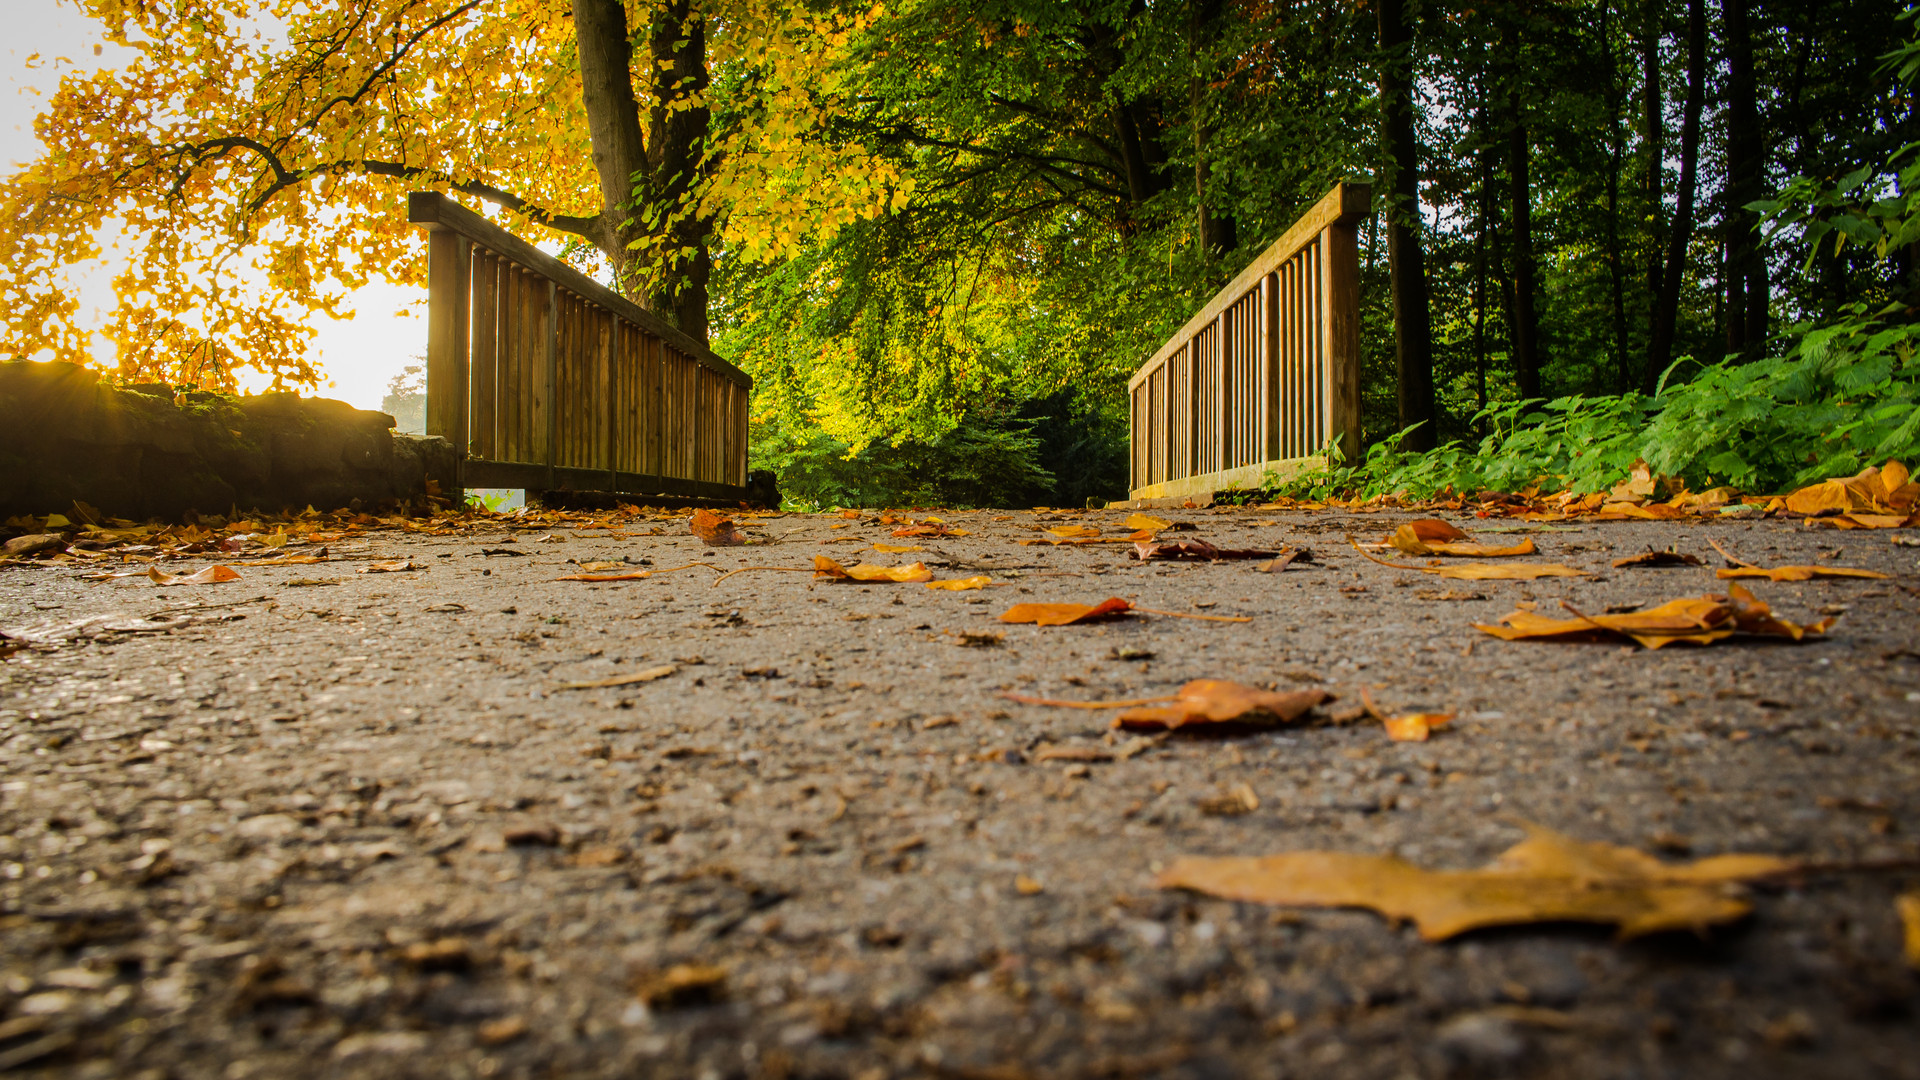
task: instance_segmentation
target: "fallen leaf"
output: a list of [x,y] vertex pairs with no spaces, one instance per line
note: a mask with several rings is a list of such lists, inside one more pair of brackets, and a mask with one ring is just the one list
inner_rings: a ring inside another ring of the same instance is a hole
[[1529,580],[1545,577],[1568,576],[1587,576],[1586,572],[1558,564],[1477,563],[1453,566],[1427,567],[1392,562],[1373,556],[1349,536],[1349,543],[1366,558],[1378,564],[1393,568],[1431,574],[1447,579],[1470,580]]
[[1092,606],[1061,603],[1028,603],[1016,605],[1000,616],[998,621],[1015,624],[1030,623],[1042,626],[1058,626],[1123,617],[1133,610],[1129,601],[1115,597]]
[[738,531],[731,520],[720,517],[705,509],[696,509],[689,519],[689,531],[709,546],[739,546],[747,543],[747,538]]
[[931,571],[922,563],[916,562],[904,567],[884,567],[866,564],[847,567],[828,557],[817,555],[814,559],[815,580],[878,582],[926,582],[932,577]]
[[1120,714],[1113,722],[1114,727],[1135,730],[1190,730],[1196,727],[1221,727],[1267,726],[1294,721],[1316,706],[1334,698],[1328,691],[1316,689],[1280,693],[1223,680],[1199,679],[1186,683],[1170,704],[1142,706]]
[[1171,529],[1174,525],[1170,520],[1140,513],[1132,513],[1126,521],[1126,527],[1131,530],[1161,531]]
[[1130,557],[1139,561],[1172,560],[1206,560],[1210,561],[1264,559],[1274,559],[1277,552],[1242,549],[1223,549],[1203,540],[1184,540],[1180,541],[1145,543],[1136,542]]
[[674,674],[679,669],[674,665],[668,664],[649,668],[632,674],[594,681],[574,682],[558,685],[555,690],[572,690],[610,688],[651,682]]
[[3,553],[9,557],[23,557],[46,551],[55,551],[66,547],[66,541],[60,533],[43,533],[15,537],[5,542]]
[[1523,538],[1519,544],[1497,545],[1467,542],[1463,532],[1436,518],[1402,524],[1385,542],[1403,553],[1418,556],[1443,555],[1461,557],[1485,557],[1494,558],[1533,554],[1537,550],[1531,537]]
[[933,589],[955,591],[963,591],[983,588],[992,584],[991,578],[986,575],[974,575],[965,578],[930,581],[926,582],[926,588]]
[[1195,806],[1204,814],[1212,816],[1238,816],[1253,812],[1259,808],[1261,802],[1249,785],[1243,782],[1222,794],[1197,800]]
[[217,583],[238,580],[242,577],[237,571],[225,565],[215,564],[190,575],[171,575],[160,571],[157,567],[149,566],[145,575],[158,584],[164,586],[195,585]]
[[1017,875],[1015,879],[1015,891],[1021,895],[1026,896],[1036,895],[1044,891],[1044,885],[1038,881],[1026,875]]
[[1627,568],[1640,567],[1651,568],[1681,566],[1702,566],[1702,561],[1696,556],[1676,552],[1671,550],[1657,551],[1651,549],[1641,554],[1627,557],[1613,561],[1612,566],[1616,568]]
[[417,571],[426,569],[426,567],[414,563],[409,560],[399,560],[395,561],[376,562],[360,568],[357,572],[362,574]]
[[710,1003],[722,997],[727,973],[726,969],[718,966],[697,964],[677,964],[663,972],[639,981],[634,990],[642,1002],[656,1009]]
[[290,565],[309,565],[329,560],[324,554],[301,554],[267,559],[247,561],[243,564],[252,567]]
[[1729,889],[1739,883],[1790,872],[1796,863],[1767,855],[1723,855],[1683,864],[1666,863],[1631,848],[1579,841],[1531,824],[1528,837],[1482,869],[1463,871],[1429,871],[1397,857],[1314,851],[1263,857],[1181,858],[1155,879],[1158,887],[1186,889],[1222,898],[1297,907],[1365,907],[1394,920],[1412,919],[1425,940],[1438,941],[1478,928],[1548,922],[1587,922],[1616,925],[1623,939],[1667,930],[1701,930],[1745,916],[1751,905]]
[[1823,634],[1835,621],[1830,617],[1804,627],[1772,616],[1769,607],[1737,584],[1726,595],[1676,599],[1645,611],[1588,616],[1577,613],[1575,619],[1556,619],[1528,611],[1514,611],[1500,620],[1501,625],[1474,624],[1476,628],[1505,640],[1605,640],[1615,635],[1626,636],[1652,650],[1677,642],[1708,644],[1730,637],[1736,632],[1801,640],[1807,634]]
[[581,571],[590,573],[610,570],[627,565],[621,561],[614,560],[610,561],[591,561],[577,564]]
[[1904,951],[1906,961],[1910,967],[1920,971],[1920,890],[1901,894],[1896,901],[1897,910],[1903,925]]
[[1450,713],[1415,713],[1384,717],[1382,723],[1390,739],[1394,741],[1427,741],[1431,731],[1448,726],[1457,714]]
[[1051,535],[1063,538],[1079,538],[1100,536],[1099,528],[1079,525],[1066,525],[1046,530]]
[[1821,578],[1845,578],[1888,579],[1890,575],[1870,570],[1841,567],[1803,566],[1784,566],[1767,569],[1752,567],[1721,568],[1715,571],[1718,580],[1760,577],[1777,582],[1798,582]]
[[922,524],[907,526],[893,530],[891,535],[896,538],[925,537],[954,537],[971,535],[967,530],[953,529],[943,524]]
[[893,545],[877,542],[873,546],[873,550],[884,553],[908,553],[924,551],[924,546],[918,545]]

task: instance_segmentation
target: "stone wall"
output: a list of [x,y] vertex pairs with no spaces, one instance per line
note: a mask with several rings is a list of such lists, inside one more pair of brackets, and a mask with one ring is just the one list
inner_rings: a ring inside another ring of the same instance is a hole
[[177,518],[188,511],[225,514],[232,509],[268,511],[402,504],[425,510],[430,493],[457,499],[457,455],[444,440],[395,435],[392,417],[327,399],[303,398],[291,393],[237,396],[153,385],[113,387],[95,372],[75,365],[0,361],[0,517],[67,511],[77,499],[111,516]]

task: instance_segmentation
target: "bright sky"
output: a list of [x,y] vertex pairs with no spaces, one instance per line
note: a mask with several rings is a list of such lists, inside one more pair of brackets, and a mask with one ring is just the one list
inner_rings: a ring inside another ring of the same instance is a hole
[[[93,56],[95,44],[103,44],[93,23],[63,0],[0,0],[7,31],[0,54],[0,169],[9,173],[40,154],[42,147],[32,133],[32,121],[64,72],[109,67],[123,61],[113,45],[104,45],[101,57]],[[317,336],[313,350],[323,370],[322,395],[342,399],[360,408],[378,408],[388,380],[425,349],[424,307],[424,290],[374,284],[354,296],[355,317],[338,321],[315,315]],[[100,266],[82,274],[84,306],[96,312],[111,306],[111,266]],[[97,354],[111,358],[111,344],[100,342]],[[28,58],[38,52],[42,62],[29,69]]]

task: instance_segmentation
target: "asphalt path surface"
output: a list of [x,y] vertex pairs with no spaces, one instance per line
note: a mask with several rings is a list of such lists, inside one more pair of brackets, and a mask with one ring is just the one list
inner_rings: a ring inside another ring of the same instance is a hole
[[[895,540],[891,524],[794,515],[745,520],[753,546],[713,549],[664,518],[661,535],[497,523],[446,538],[379,530],[324,564],[243,569],[240,581],[165,589],[143,578],[88,583],[76,567],[0,571],[0,629],[104,615],[177,623],[165,632],[105,632],[26,650],[0,663],[0,1069],[59,1077],[1089,1077],[1920,1077],[1920,982],[1905,963],[1895,897],[1919,884],[1920,774],[1920,551],[1888,532],[1819,530],[1794,521],[1567,523],[1532,535],[1542,553],[1591,577],[1467,582],[1369,563],[1344,538],[1378,541],[1408,515],[1218,509],[1167,513],[1220,547],[1309,547],[1315,560],[1262,574],[1258,562],[1136,563],[1125,545],[1020,546],[1067,522],[1123,533],[1124,512],[940,514],[969,536]],[[1754,887],[1750,917],[1707,932],[1618,941],[1608,927],[1522,925],[1431,943],[1369,911],[1284,909],[1155,888],[1154,874],[1177,857],[1310,850],[1396,854],[1425,867],[1477,867],[1520,839],[1519,821],[1673,857],[1756,851],[1856,869]],[[1527,603],[1597,613],[1725,590],[1709,568],[1613,569],[1613,559],[1670,546],[1720,566],[1709,536],[1751,562],[1873,568],[1893,578],[1751,585],[1783,618],[1838,621],[1802,644],[1729,640],[1708,647],[1504,642],[1473,629]],[[1003,692],[1082,700],[1164,696],[1195,677],[1332,691],[1339,699],[1288,727],[1219,739],[1113,733],[1109,713],[1013,703]],[[807,567],[818,554],[998,581],[974,592],[831,581],[748,566]],[[996,617],[1015,602],[1097,602],[1108,597],[1232,622],[1145,615],[1089,626],[1005,626]],[[1425,743],[1394,742],[1357,705],[1363,687],[1384,711],[1453,711],[1457,720]],[[553,580],[608,560],[672,573],[616,584]],[[873,542],[925,545],[920,553],[877,554]],[[424,569],[356,573],[398,559]]]

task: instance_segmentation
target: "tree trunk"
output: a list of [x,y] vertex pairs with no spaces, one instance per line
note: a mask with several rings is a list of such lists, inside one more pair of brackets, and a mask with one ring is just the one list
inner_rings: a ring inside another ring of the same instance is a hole
[[652,310],[672,318],[681,331],[704,344],[708,336],[708,287],[711,270],[709,244],[713,221],[695,211],[711,114],[703,103],[688,107],[681,102],[703,96],[709,83],[705,43],[705,17],[691,12],[691,0],[669,0],[654,4],[650,36],[654,87],[649,122],[648,156],[653,179],[655,212],[669,215],[663,253],[656,256],[649,290]]
[[699,342],[707,342],[711,220],[693,213],[710,121],[706,106],[675,108],[676,102],[703,93],[708,83],[703,17],[692,14],[689,0],[656,4],[649,29],[651,106],[644,132],[632,75],[633,56],[623,0],[572,0],[585,110],[603,208],[588,236],[613,267],[616,287]]
[[1686,270],[1686,255],[1692,232],[1705,75],[1705,21],[1704,0],[1689,0],[1687,27],[1687,84],[1681,132],[1681,168],[1675,213],[1668,237],[1667,249],[1657,291],[1647,367],[1643,377],[1643,390],[1651,394],[1670,362],[1677,329],[1679,297]]
[[1202,249],[1211,256],[1225,255],[1237,247],[1237,225],[1233,215],[1221,212],[1210,204],[1210,171],[1207,150],[1208,123],[1205,114],[1205,90],[1211,65],[1221,0],[1192,0],[1189,5],[1188,61],[1189,65],[1189,122],[1192,129],[1197,230]]
[[1387,215],[1390,286],[1395,330],[1398,421],[1401,430],[1413,429],[1401,445],[1408,450],[1427,450],[1436,444],[1430,309],[1420,231],[1421,223],[1418,177],[1418,150],[1411,82],[1414,37],[1405,20],[1404,0],[1375,0],[1379,41],[1383,54],[1379,76],[1388,171],[1392,177]]
[[647,171],[646,147],[640,124],[640,111],[630,75],[632,58],[624,6],[620,0],[573,0],[572,7],[593,162],[598,176],[602,208],[591,240],[613,267],[616,286],[624,293],[631,293],[631,260],[627,242],[639,236],[630,208],[636,198],[635,177]]
[[1644,251],[1647,278],[1646,291],[1649,297],[1657,297],[1660,291],[1665,234],[1664,184],[1665,146],[1664,105],[1659,48],[1664,32],[1664,0],[1647,0],[1642,16],[1639,40],[1643,81],[1642,148],[1646,158],[1643,189],[1648,227]]
[[1511,334],[1514,370],[1520,394],[1524,399],[1542,396],[1536,303],[1536,266],[1531,232],[1530,145],[1519,90],[1511,91],[1512,118],[1509,134],[1510,211],[1512,232],[1513,296]]
[[1625,394],[1635,383],[1629,351],[1624,279],[1624,254],[1621,236],[1620,179],[1626,160],[1619,76],[1608,30],[1612,0],[1603,0],[1599,34],[1601,51],[1605,65],[1610,144],[1607,190],[1607,243],[1616,392]]
[[1757,116],[1753,45],[1749,20],[1749,0],[1721,0],[1728,66],[1725,139],[1727,164],[1725,235],[1727,250],[1726,351],[1748,361],[1761,355],[1768,330],[1769,286],[1759,215],[1746,207],[1763,196],[1765,162],[1762,137]]

